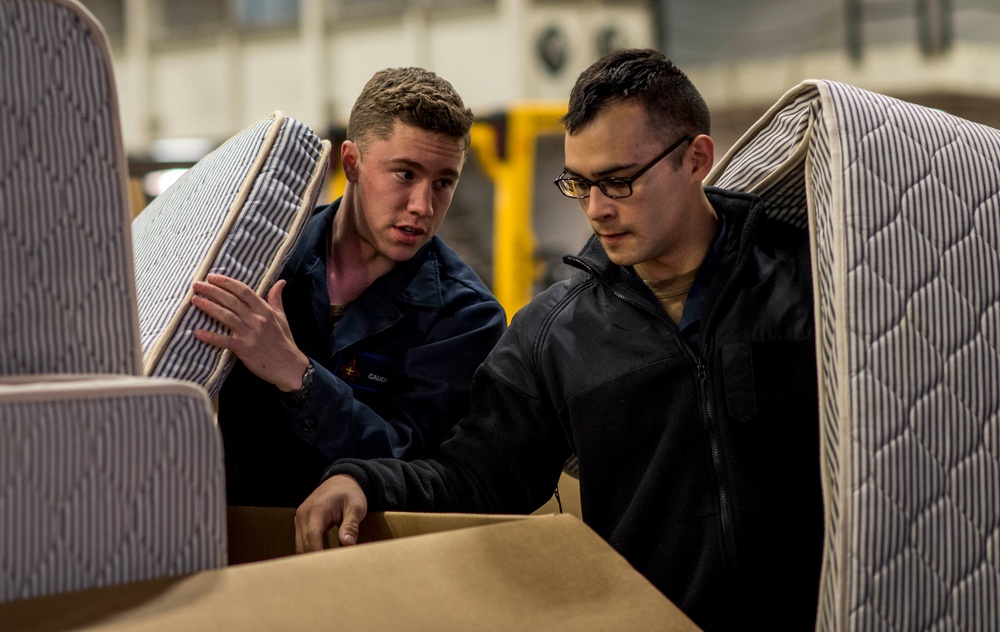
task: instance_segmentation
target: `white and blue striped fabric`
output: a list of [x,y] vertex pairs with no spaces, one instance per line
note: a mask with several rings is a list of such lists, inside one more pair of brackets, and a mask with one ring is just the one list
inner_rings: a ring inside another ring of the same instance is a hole
[[0,602],[221,567],[226,561],[225,498],[221,440],[205,390],[185,382],[143,378],[125,165],[112,65],[106,37],[93,17],[75,0],[1,0],[0,9],[0,249]]
[[221,442],[209,400],[201,388],[186,382],[122,376],[67,379],[70,376],[47,376],[44,382],[0,384],[0,563],[0,602],[200,571],[224,566],[227,560],[224,473]]
[[[1000,630],[1000,131],[939,112],[835,82],[809,81],[790,91],[720,161],[705,183],[759,193],[784,217],[807,217],[812,241],[818,341],[822,468],[826,508],[824,565],[817,628],[821,630]],[[800,189],[782,191],[770,184],[797,180]]]
[[132,265],[125,156],[122,144],[116,88],[106,38],[101,28],[82,7],[69,1],[3,0],[0,9],[0,223],[0,375],[59,373],[95,373],[140,374],[139,333]]
[[142,350],[146,375],[184,379],[204,386],[214,398],[236,357],[195,340],[192,333],[199,328],[221,331],[220,326],[191,305],[192,283],[216,272],[242,281],[262,295],[267,292],[298,239],[316,203],[327,168],[330,146],[302,123],[278,113],[245,129],[200,161],[137,216],[132,225]]

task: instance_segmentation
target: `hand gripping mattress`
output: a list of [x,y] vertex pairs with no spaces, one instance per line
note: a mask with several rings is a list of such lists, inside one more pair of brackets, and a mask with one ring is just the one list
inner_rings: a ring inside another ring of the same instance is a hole
[[708,184],[757,193],[769,201],[775,217],[810,229],[813,250],[826,533],[818,628],[825,630],[1000,630],[1000,132],[936,111],[837,83],[812,80],[790,91],[726,154],[707,179]]
[[129,226],[130,215],[126,188],[127,172],[121,138],[117,97],[107,41],[100,27],[85,10],[68,0],[3,0],[0,4],[0,375],[63,373],[113,373],[138,375],[141,365]]
[[137,376],[93,377],[46,376],[46,381],[0,384],[0,602],[49,594],[190,573],[223,566],[226,562],[225,492],[221,442],[204,389],[176,380],[153,380]]
[[245,129],[200,161],[137,216],[132,225],[142,351],[146,375],[184,379],[204,386],[214,398],[236,357],[195,340],[193,330],[200,328],[221,331],[221,327],[190,304],[193,281],[204,280],[208,273],[219,273],[242,281],[262,295],[270,288],[312,213],[326,172],[330,146],[302,123],[278,113]]

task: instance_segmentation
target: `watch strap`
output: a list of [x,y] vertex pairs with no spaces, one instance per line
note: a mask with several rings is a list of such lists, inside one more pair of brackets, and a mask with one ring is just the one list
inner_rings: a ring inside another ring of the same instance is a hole
[[314,381],[315,373],[315,367],[311,359],[309,360],[306,368],[302,376],[300,387],[295,391],[288,393],[290,400],[297,405],[303,405],[308,396]]

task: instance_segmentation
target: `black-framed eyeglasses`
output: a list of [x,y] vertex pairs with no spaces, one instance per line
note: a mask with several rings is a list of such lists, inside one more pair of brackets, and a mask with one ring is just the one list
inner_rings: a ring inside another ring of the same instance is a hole
[[695,140],[690,135],[681,138],[629,177],[609,177],[593,181],[585,178],[567,175],[565,172],[555,179],[554,183],[564,196],[577,199],[584,199],[590,197],[590,188],[595,185],[599,187],[602,192],[606,197],[614,199],[626,198],[633,194],[632,183],[658,162],[684,143]]

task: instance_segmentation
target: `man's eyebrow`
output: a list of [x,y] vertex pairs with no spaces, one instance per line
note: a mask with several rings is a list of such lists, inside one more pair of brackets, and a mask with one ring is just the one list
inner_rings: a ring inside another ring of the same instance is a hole
[[[426,169],[422,163],[405,157],[399,157],[387,160],[390,166],[400,166],[407,167],[415,171],[422,171]],[[446,168],[440,173],[442,175],[458,179],[460,175],[457,170],[450,168]]]
[[[637,166],[634,164],[618,165],[613,165],[596,172],[593,174],[595,180],[610,176],[610,175],[627,169],[631,169]],[[565,165],[563,171],[569,175],[577,177],[586,177]]]

